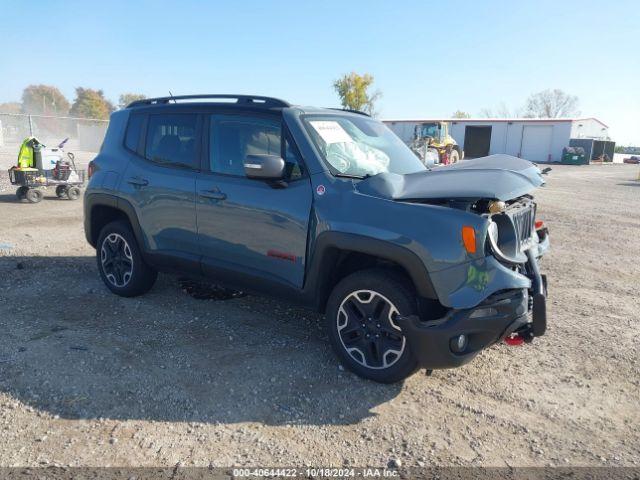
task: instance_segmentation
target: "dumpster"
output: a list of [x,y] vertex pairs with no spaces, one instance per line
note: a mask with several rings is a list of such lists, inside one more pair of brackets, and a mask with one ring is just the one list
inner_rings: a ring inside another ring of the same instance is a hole
[[589,162],[586,156],[584,148],[580,147],[564,147],[563,150],[561,162],[564,164],[583,165],[588,164]]

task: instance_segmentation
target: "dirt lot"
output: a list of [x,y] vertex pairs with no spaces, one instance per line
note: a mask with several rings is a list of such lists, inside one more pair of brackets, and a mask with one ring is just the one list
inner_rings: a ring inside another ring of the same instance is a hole
[[82,203],[46,198],[39,206],[18,202],[2,176],[0,195],[0,466],[72,465],[93,466],[255,465],[382,466],[396,458],[404,465],[564,466],[575,465],[637,465],[640,460],[640,374],[639,369],[640,187],[635,166],[622,165],[553,168],[548,185],[538,193],[541,215],[552,231],[552,250],[542,265],[550,279],[549,334],[524,347],[495,346],[461,369],[416,374],[402,385],[384,386],[361,380],[339,367],[320,327],[320,316],[257,296],[221,301],[195,299],[184,293],[175,277],[161,276],[151,293],[136,299],[119,298],[107,292],[98,276],[92,250],[85,242],[82,230]]

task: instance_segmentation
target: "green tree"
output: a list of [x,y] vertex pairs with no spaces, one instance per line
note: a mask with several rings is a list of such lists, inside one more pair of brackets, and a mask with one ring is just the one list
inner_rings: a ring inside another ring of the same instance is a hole
[[530,95],[526,103],[524,116],[528,118],[556,118],[569,117],[579,115],[578,106],[578,97],[569,94],[559,89],[548,89]]
[[114,111],[113,105],[105,98],[102,90],[95,90],[87,88],[76,87],[76,98],[70,110],[70,115],[75,117],[99,119],[108,119],[110,114]]
[[471,117],[471,115],[467,112],[459,110],[457,110],[452,114],[451,118],[462,119],[472,118]]
[[18,102],[9,102],[5,103],[0,103],[0,113],[4,113],[17,114],[22,112],[22,105]]
[[147,98],[144,94],[129,93],[125,93],[120,95],[118,105],[120,109],[124,108],[131,103],[135,101],[142,100]]
[[69,102],[60,91],[59,89],[53,86],[45,85],[30,85],[23,90],[22,99],[22,112],[29,114],[38,114],[60,116],[64,116],[68,114],[70,106]]
[[380,91],[368,92],[374,81],[374,77],[367,73],[360,75],[354,72],[351,72],[334,81],[333,86],[339,97],[341,104],[344,108],[363,111],[371,115],[375,115],[375,102],[382,96]]

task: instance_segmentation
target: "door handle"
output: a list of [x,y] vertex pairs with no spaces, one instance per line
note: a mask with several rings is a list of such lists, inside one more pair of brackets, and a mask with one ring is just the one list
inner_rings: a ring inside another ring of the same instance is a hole
[[128,183],[135,186],[140,186],[140,187],[149,185],[148,184],[148,180],[138,177],[131,177],[127,180],[127,184]]
[[213,190],[204,190],[199,192],[199,195],[202,197],[211,199],[216,200],[224,200],[228,197],[227,196],[226,194],[217,189]]

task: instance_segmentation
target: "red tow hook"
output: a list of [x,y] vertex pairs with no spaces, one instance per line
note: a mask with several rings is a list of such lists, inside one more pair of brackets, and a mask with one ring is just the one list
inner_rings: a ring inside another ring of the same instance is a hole
[[522,345],[524,342],[524,338],[517,334],[518,333],[514,333],[504,338],[504,341],[507,345],[512,346]]

